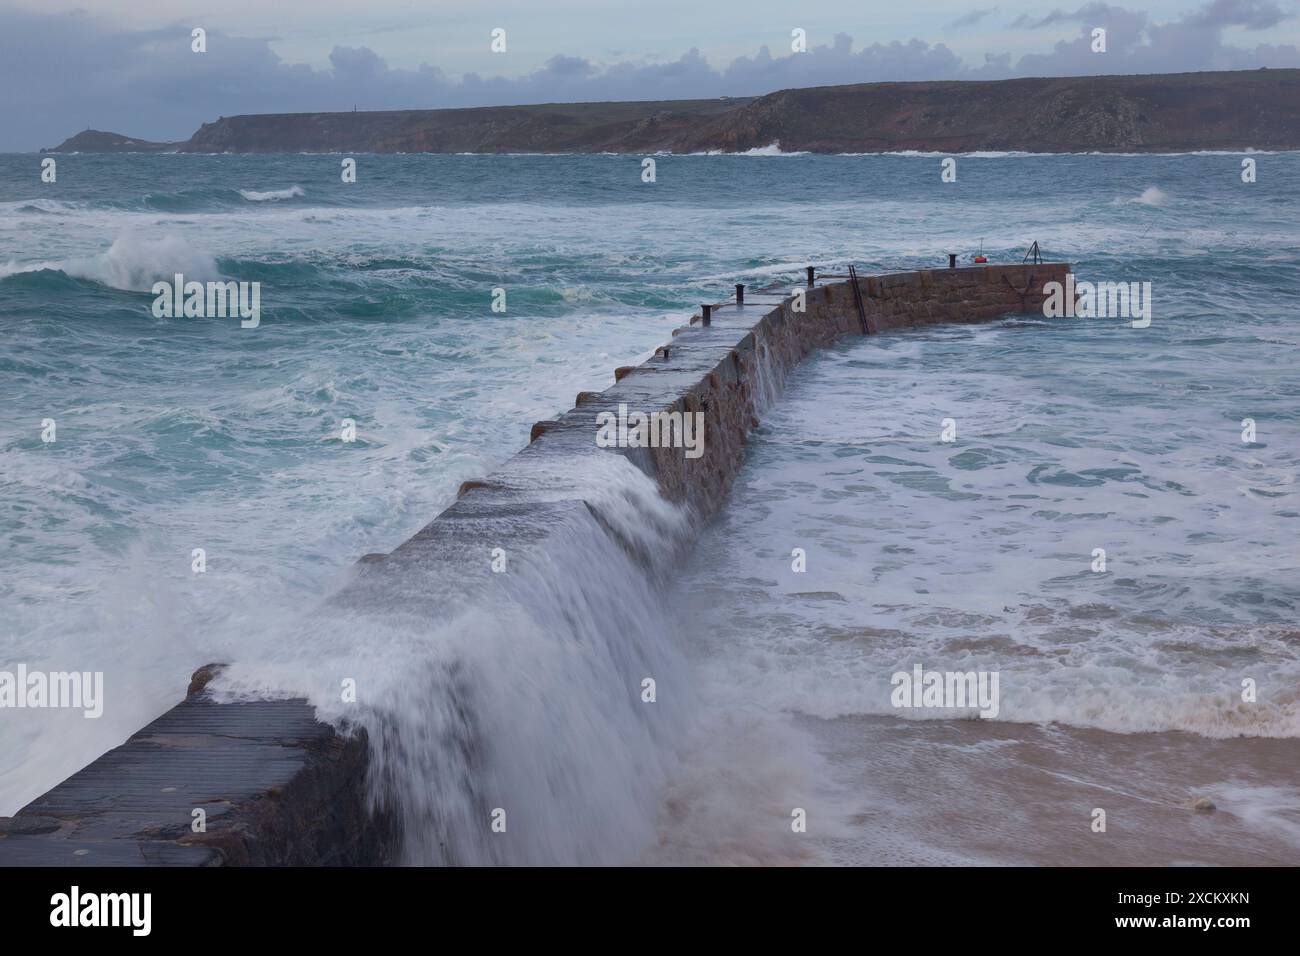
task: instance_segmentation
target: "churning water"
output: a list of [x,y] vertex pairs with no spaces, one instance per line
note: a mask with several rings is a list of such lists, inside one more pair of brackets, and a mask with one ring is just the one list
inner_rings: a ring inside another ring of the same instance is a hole
[[[175,703],[195,665],[233,660],[226,691],[306,693],[327,719],[366,724],[378,746],[374,799],[398,809],[413,862],[636,862],[998,858],[980,848],[947,856],[852,835],[882,823],[861,805],[896,806],[879,781],[845,781],[844,767],[871,768],[908,726],[890,706],[889,675],[912,667],[1001,671],[1001,721],[1101,732],[1294,739],[1300,730],[1297,304],[1300,300],[1299,155],[1258,154],[1258,183],[1242,183],[1238,156],[987,156],[959,158],[958,183],[941,184],[936,156],[659,156],[657,183],[641,183],[639,156],[360,156],[358,183],[340,183],[338,156],[60,156],[57,185],[41,185],[35,156],[0,156],[0,601],[0,668],[105,671],[106,712],[8,711],[0,720],[0,814],[16,809]],[[1153,282],[1153,325],[1138,331],[1117,320],[1023,318],[850,341],[798,369],[760,431],[728,507],[686,560],[687,523],[620,459],[593,482],[605,520],[635,524],[649,567],[599,535],[570,534],[488,596],[468,571],[447,606],[365,613],[327,605],[363,552],[391,550],[450,502],[460,481],[481,475],[527,442],[527,429],[662,343],[696,303],[721,298],[733,282],[797,281],[804,265],[856,262],[863,271],[942,265],[946,250],[1017,261],[1031,240],[1085,278]],[[151,284],[175,275],[261,282],[263,321],[153,318]],[[1297,832],[1295,782],[1224,780],[1215,792],[1274,835]],[[813,806],[818,840],[789,838],[791,806]],[[364,688],[359,712],[336,704],[341,672]],[[509,808],[509,841],[485,831],[494,807]],[[638,699],[641,674],[657,678],[657,703]],[[1259,703],[1240,702],[1240,678],[1258,681]],[[943,418],[956,420],[957,442],[938,441]],[[791,549],[806,550],[807,572],[791,571]],[[1091,571],[1094,548],[1107,550],[1107,572]],[[192,573],[193,549],[206,551],[207,573]],[[506,289],[507,311],[492,312],[493,289]],[[357,441],[340,440],[343,419],[356,421]]]

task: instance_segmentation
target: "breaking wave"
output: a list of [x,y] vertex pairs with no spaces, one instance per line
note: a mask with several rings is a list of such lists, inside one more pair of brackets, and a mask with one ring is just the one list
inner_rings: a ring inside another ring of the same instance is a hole
[[239,190],[240,195],[246,200],[254,202],[276,201],[301,197],[305,195],[305,191],[298,184],[284,189],[267,191]]
[[219,278],[220,272],[213,257],[178,236],[149,237],[135,234],[120,235],[105,252],[95,255],[25,263],[12,260],[0,266],[0,279],[21,274],[49,271],[61,272],[68,276],[97,283],[110,288],[127,291],[148,292],[156,280],[169,280],[177,273],[183,273],[187,279],[206,281]]

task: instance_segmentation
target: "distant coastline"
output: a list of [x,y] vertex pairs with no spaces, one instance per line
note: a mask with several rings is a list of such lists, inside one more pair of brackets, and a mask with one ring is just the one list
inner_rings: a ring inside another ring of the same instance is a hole
[[842,153],[929,152],[964,153],[985,151],[1142,153],[1300,149],[1300,69],[1170,74],[868,84],[786,90],[761,96],[697,100],[556,104],[448,109],[240,115],[205,123],[188,141],[153,142],[118,133],[86,130],[43,152],[318,153],[656,153],[748,152],[778,145],[783,152]]

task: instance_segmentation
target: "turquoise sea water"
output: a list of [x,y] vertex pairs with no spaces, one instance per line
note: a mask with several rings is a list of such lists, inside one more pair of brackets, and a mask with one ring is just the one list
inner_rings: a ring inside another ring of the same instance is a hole
[[[806,264],[874,271],[942,266],[947,252],[1018,261],[1031,240],[1085,279],[1152,282],[1153,325],[1137,331],[1116,320],[1028,318],[850,342],[802,368],[760,432],[733,501],[698,550],[730,583],[671,626],[676,657],[706,688],[718,668],[737,692],[776,711],[825,717],[888,712],[887,674],[918,659],[1007,671],[1002,718],[1119,730],[1296,736],[1300,729],[1297,623],[1300,292],[1300,154],[1257,154],[1258,182],[1242,183],[1240,155],[959,157],[957,183],[940,182],[940,156],[657,156],[657,182],[642,183],[640,156],[358,156],[358,182],[341,183],[338,156],[60,156],[56,184],[39,182],[39,156],[0,156],[0,595],[0,665],[105,671],[112,702],[99,722],[56,711],[0,719],[0,813],[12,811],[161,712],[183,692],[190,670],[207,661],[276,659],[277,687],[311,654],[281,634],[281,623],[318,604],[359,554],[393,548],[451,501],[457,487],[527,443],[528,428],[661,344],[699,302],[722,299],[734,283],[797,282]],[[149,286],[178,273],[261,282],[262,325],[242,330],[237,320],[153,318]],[[616,845],[586,843],[573,859],[624,860],[654,835],[653,813]],[[1248,670],[1267,691],[1261,706],[1244,713],[1227,689]],[[599,794],[600,764],[572,764],[571,793]],[[548,692],[580,703],[589,689],[558,671]],[[814,555],[805,579],[788,574],[791,547]],[[934,442],[942,418],[958,420],[958,444]],[[1107,547],[1110,574],[1089,573],[1092,548]],[[524,859],[566,858],[543,840]],[[192,549],[206,550],[208,572],[192,574]],[[342,419],[356,421],[358,441],[339,441]],[[1257,441],[1241,442],[1244,418],[1256,421]],[[495,288],[506,290],[506,312],[491,311]],[[57,441],[42,442],[43,420],[56,421]]]

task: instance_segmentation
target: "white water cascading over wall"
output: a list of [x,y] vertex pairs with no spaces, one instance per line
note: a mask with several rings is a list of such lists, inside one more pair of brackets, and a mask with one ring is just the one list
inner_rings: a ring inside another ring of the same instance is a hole
[[[1063,280],[1069,265],[1058,263],[925,271],[862,278],[810,287],[800,312],[794,298],[715,309],[708,324],[697,316],[642,366],[615,370],[615,385],[601,393],[582,393],[569,413],[534,426],[530,445],[485,479],[465,483],[455,504],[390,554],[366,556],[350,582],[307,619],[268,636],[266,657],[200,672],[186,701],[21,811],[6,827],[0,862],[48,859],[72,846],[92,847],[97,861],[211,864],[408,863],[633,863],[653,839],[662,791],[693,710],[691,678],[671,608],[665,606],[666,585],[698,531],[721,505],[743,460],[746,437],[801,357],[847,333],[876,333],[923,323],[979,320],[1042,307],[1044,283]],[[704,453],[692,459],[679,448],[598,448],[597,416],[622,406],[644,413],[667,411],[704,416]],[[206,834],[189,831],[190,808],[212,805]],[[148,782],[161,776],[183,783],[162,797]],[[141,804],[154,816],[148,827],[135,825]],[[655,682],[655,702],[642,699],[647,678]]]

